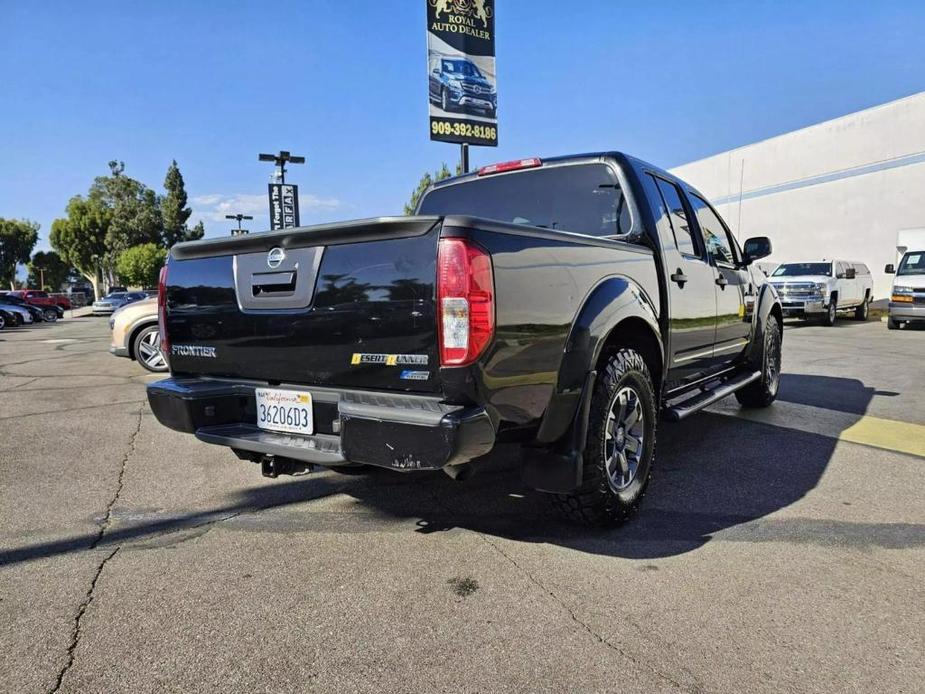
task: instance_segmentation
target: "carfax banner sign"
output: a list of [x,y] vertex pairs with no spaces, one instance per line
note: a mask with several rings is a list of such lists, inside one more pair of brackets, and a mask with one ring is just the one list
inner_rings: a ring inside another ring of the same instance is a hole
[[275,230],[287,228],[294,228],[299,226],[298,190],[296,185],[290,184],[278,184],[270,183],[268,189],[270,216],[270,230]]
[[432,140],[490,146],[497,146],[497,96],[495,54],[495,31],[494,0],[427,0],[430,135]]

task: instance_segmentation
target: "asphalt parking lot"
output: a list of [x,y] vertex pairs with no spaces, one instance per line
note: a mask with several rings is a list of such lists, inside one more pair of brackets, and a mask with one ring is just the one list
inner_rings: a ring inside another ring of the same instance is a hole
[[656,471],[642,511],[630,525],[606,533],[563,524],[548,510],[544,498],[523,488],[511,450],[501,451],[465,484],[440,474],[341,476],[329,472],[270,481],[227,451],[160,427],[146,406],[144,383],[154,378],[130,361],[109,356],[107,320],[87,317],[0,333],[0,685],[2,691],[325,691],[916,692],[925,682],[925,331],[887,331],[885,323],[841,321],[837,327],[787,324],[781,399],[770,411],[744,415],[733,400],[676,426],[662,425]]

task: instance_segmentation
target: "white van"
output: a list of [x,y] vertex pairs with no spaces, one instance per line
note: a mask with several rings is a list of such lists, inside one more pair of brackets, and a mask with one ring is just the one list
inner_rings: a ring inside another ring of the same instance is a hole
[[892,264],[886,265],[885,272],[889,274],[895,274],[889,306],[888,329],[897,329],[911,322],[925,322],[925,238],[918,249],[916,244],[910,249],[907,245],[897,268]]

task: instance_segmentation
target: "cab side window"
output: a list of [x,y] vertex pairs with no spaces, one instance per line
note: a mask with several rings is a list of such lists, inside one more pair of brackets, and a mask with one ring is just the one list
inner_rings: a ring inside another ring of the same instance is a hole
[[658,187],[664,207],[663,212],[667,215],[674,238],[677,250],[684,255],[699,258],[701,255],[695,242],[694,232],[687,218],[687,214],[681,198],[681,192],[676,185],[658,177],[652,176]]
[[735,266],[736,262],[736,257],[733,249],[733,244],[724,225],[716,214],[703,199],[695,195],[691,194],[689,198],[702,232],[708,255],[715,263]]

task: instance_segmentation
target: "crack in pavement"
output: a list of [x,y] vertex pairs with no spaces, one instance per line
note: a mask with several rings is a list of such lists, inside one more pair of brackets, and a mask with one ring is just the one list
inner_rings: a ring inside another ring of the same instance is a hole
[[[55,684],[51,690],[51,694],[58,692],[67,674],[75,662],[76,651],[81,635],[81,622],[87,610],[94,599],[96,586],[106,565],[121,550],[121,544],[105,557],[98,565],[83,602],[79,606],[73,622],[71,638],[67,651],[66,661],[58,673]],[[128,447],[122,459],[115,491],[106,507],[105,514],[99,525],[98,533],[87,550],[92,551],[99,545],[112,522],[113,509],[121,494],[124,486],[124,480],[128,462],[136,447],[136,441],[140,431],[144,412],[143,402],[138,411],[138,420],[135,428],[130,438]]]
[[66,662],[59,672],[54,685],[49,691],[53,694],[59,691],[63,683],[64,678],[73,665],[75,658],[75,652],[79,642],[81,633],[81,621],[90,604],[94,599],[96,585],[106,565],[119,551],[121,547],[118,547],[105,557],[98,567],[83,601],[79,607],[74,620],[70,644],[68,645]]
[[[563,609],[572,620],[599,643],[612,650],[642,669],[649,671],[658,678],[678,690],[695,693],[701,691],[698,683],[694,689],[688,689],[683,684],[667,674],[648,664],[640,661],[634,656],[596,631],[586,622],[578,617],[576,613],[566,602],[534,576],[531,572],[521,565],[511,556],[485,534],[476,530],[471,530],[474,534],[516,568],[519,572]],[[442,499],[431,490],[430,494],[435,503],[449,513],[447,508]],[[696,680],[692,672],[686,671],[690,676]]]
[[511,556],[488,537],[482,533],[475,530],[475,534],[510,563],[532,583],[566,611],[574,622],[601,644],[614,651],[637,666],[648,671],[666,683],[681,691],[694,692],[700,691],[700,688],[689,689],[672,677],[647,663],[642,662],[634,656],[596,631],[586,622],[577,616],[575,611],[554,592],[537,579],[531,572],[523,567]]
[[119,401],[86,406],[36,412],[0,417],[0,421],[11,419],[24,419],[29,417],[51,415],[61,413],[86,410],[128,405],[139,404],[143,405],[146,401],[131,400],[129,401]]

